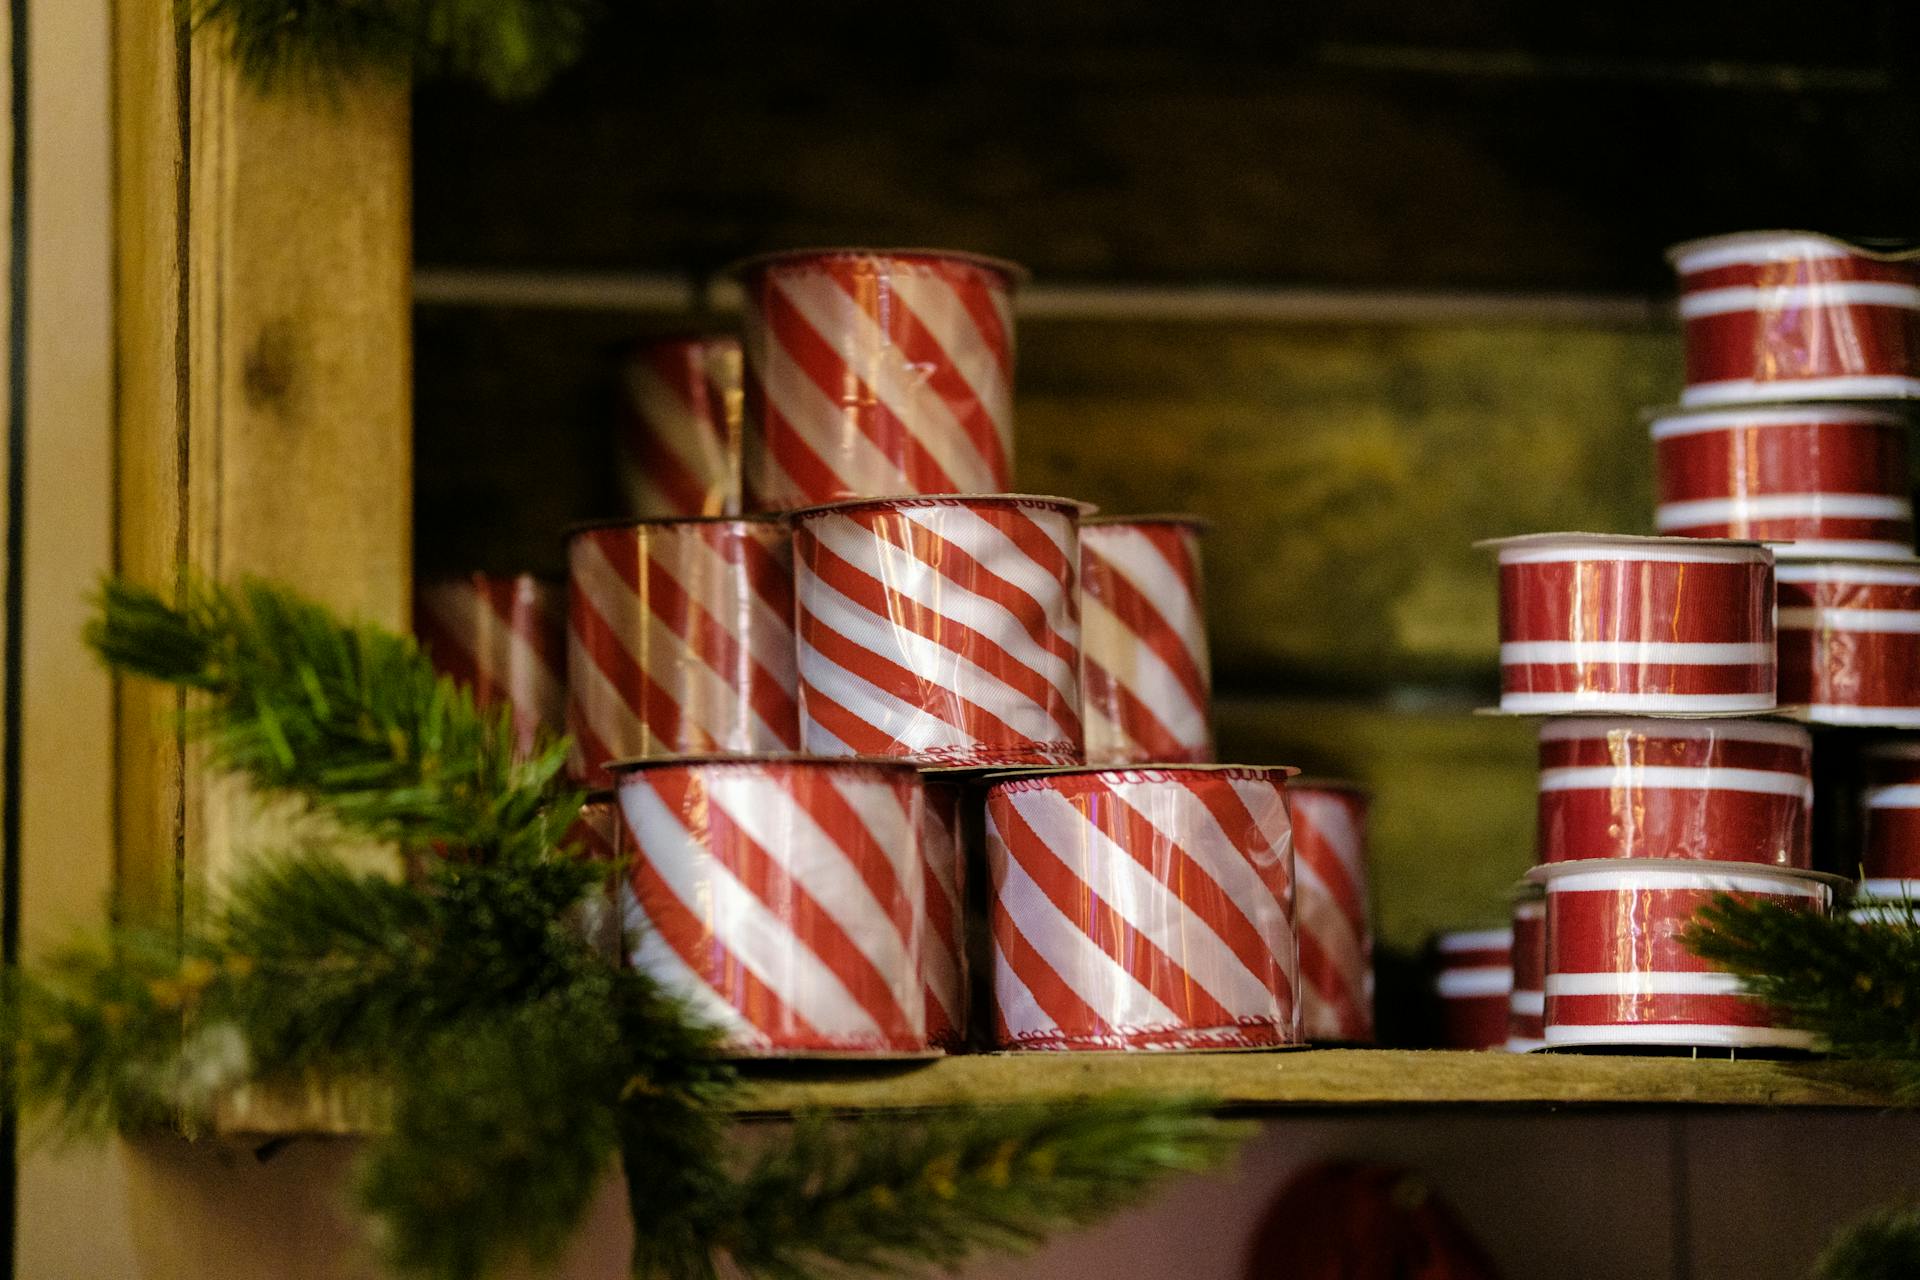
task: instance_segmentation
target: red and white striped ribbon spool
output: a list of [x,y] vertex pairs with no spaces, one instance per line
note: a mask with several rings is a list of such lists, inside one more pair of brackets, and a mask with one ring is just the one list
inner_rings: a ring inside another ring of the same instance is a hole
[[1515,899],[1512,916],[1511,989],[1506,1047],[1509,1052],[1522,1053],[1544,1048],[1546,945],[1545,903],[1543,894],[1535,887]]
[[924,493],[992,493],[1011,487],[1013,343],[1011,295],[1023,272],[1012,264],[966,254],[922,251],[836,250],[786,253],[749,261],[737,269],[745,289],[746,414],[744,467],[748,505],[757,510],[791,509],[855,498]]
[[1282,768],[1192,765],[1157,768],[1044,772],[992,782],[986,802],[986,841],[992,888],[991,925],[997,1041],[1006,1048],[1061,1050],[1272,1047],[1299,1043],[1293,864]]
[[707,335],[652,339],[633,344],[621,365],[622,416],[617,441],[619,477],[630,515],[644,519],[731,515],[740,512],[742,356],[738,338]]
[[1920,265],[1911,253],[1879,254],[1831,237],[1805,232],[1751,232],[1693,241],[1674,246],[1667,254],[1680,277],[1679,309],[1684,333],[1687,384],[1682,399],[1688,404],[1799,399],[1876,399],[1920,396]]
[[902,756],[930,766],[1077,764],[1084,756],[1080,710],[1080,636],[1076,582],[1079,505],[1062,499],[999,495],[878,500],[813,509],[794,515],[801,735],[806,752],[828,755]]
[[1214,758],[1210,714],[1210,673],[1199,561],[1199,537],[1206,525],[1193,516],[1099,517],[1081,521],[1080,552],[1084,712],[1087,759],[1090,763],[1205,762]]
[[1368,908],[1367,833],[1368,797],[1365,791],[1347,784],[1313,781],[1290,783],[1287,793],[1295,856],[1296,926],[1299,942],[1303,1036],[1309,1041],[1367,1043],[1373,1038],[1373,988],[1372,941]]
[[965,922],[966,854],[965,811],[970,789],[961,783],[923,775],[925,799],[920,844],[924,868],[927,920],[923,951],[927,1040],[934,1047],[955,1052],[965,1047],[969,1025]]
[[1659,501],[1655,522],[1661,534],[1772,541],[1777,558],[1908,558],[1914,554],[1914,521],[1909,489],[1907,426],[1898,412],[1870,407],[1808,404],[1665,411],[1652,418],[1651,431],[1656,446]]
[[1813,723],[1920,728],[1920,559],[1901,562],[1810,562],[1782,564],[1778,569],[1779,693],[1781,703]]
[[[616,794],[611,791],[590,792],[565,838],[584,858],[614,867],[622,861],[626,842]],[[618,904],[625,895],[610,874],[606,884],[583,897],[568,913],[569,920],[595,951],[610,962],[621,962],[624,948],[622,910]]]
[[1507,928],[1444,931],[1434,940],[1434,992],[1438,999],[1442,1047],[1465,1050],[1503,1049],[1507,1044],[1513,976],[1512,959],[1513,929]]
[[530,755],[542,735],[555,740],[565,731],[565,599],[563,586],[529,574],[507,575],[475,573],[426,583],[415,592],[414,630],[437,670],[471,689],[477,705],[485,710],[505,705],[512,708],[516,748],[522,756]]
[[1812,743],[1808,731],[1799,725],[1763,720],[1681,720],[1666,718],[1574,718],[1551,720],[1542,726],[1539,749],[1538,849],[1541,863],[1610,858],[1666,858],[1758,863],[1805,869],[1811,863]]
[[1860,898],[1882,900],[1920,899],[1920,742],[1885,742],[1867,747],[1863,759],[1867,783],[1861,794],[1863,843],[1858,867],[1843,870],[1860,874]]
[[774,518],[725,518],[590,526],[575,530],[569,538],[568,723],[574,738],[573,775],[591,785],[610,785],[607,760],[723,752],[746,753],[792,750],[798,745],[791,553],[786,525]]
[[923,793],[912,768],[891,762],[717,757],[703,760],[640,762],[618,770],[619,801],[634,845],[629,874],[634,964],[686,999],[698,1015],[725,1030],[729,1048],[746,1054],[924,1052],[927,1005],[921,964],[926,902],[919,842]]
[[1831,893],[1824,879],[1810,872],[1758,866],[1709,868],[1697,863],[1637,861],[1570,863],[1537,868],[1529,875],[1546,886],[1548,953],[1545,1038],[1549,1047],[1656,1046],[1679,1048],[1811,1048],[1813,1040],[1806,1032],[1780,1027],[1767,1007],[1743,994],[1739,976],[1721,971],[1689,950],[1679,938],[1698,910],[1723,893],[1744,901],[1764,900],[1825,913]]
[[1772,554],[1751,542],[1575,533],[1530,535],[1478,544],[1497,549],[1499,564],[1502,710],[1519,713],[1756,711],[1775,707],[1774,575]]

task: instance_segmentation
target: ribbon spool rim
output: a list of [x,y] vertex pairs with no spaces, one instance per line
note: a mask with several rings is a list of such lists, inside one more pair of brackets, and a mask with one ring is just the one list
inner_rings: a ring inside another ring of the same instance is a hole
[[[1803,868],[1782,867],[1774,864],[1691,858],[1587,858],[1536,865],[1525,874],[1524,881],[1549,886],[1554,880],[1581,874],[1649,874],[1707,881],[1732,877],[1774,878],[1783,881],[1822,885],[1831,890],[1850,892],[1855,882],[1847,877]],[[1714,886],[1680,884],[1678,888]]]
[[888,260],[905,262],[954,261],[991,271],[1003,277],[1010,292],[1032,281],[1032,271],[1011,260],[965,250],[918,247],[825,246],[821,247],[799,247],[750,255],[722,266],[717,273],[720,277],[741,281],[784,263],[812,260],[842,260],[849,259]]
[[1553,531],[1478,540],[1471,544],[1474,549],[1493,550],[1501,552],[1565,545],[1601,548],[1641,548],[1670,547],[1709,552],[1723,550],[1730,553],[1740,551],[1767,552],[1769,543],[1759,540],[1565,531]]
[[725,767],[792,767],[823,772],[882,769],[894,773],[919,773],[913,762],[899,758],[863,756],[827,756],[798,753],[767,752],[750,754],[722,753],[618,759],[606,762],[601,767],[623,779],[648,770],[678,767],[702,768]]
[[1075,517],[1077,521],[1099,510],[1097,505],[1059,496],[999,493],[995,494],[916,494],[854,498],[800,508],[787,513],[785,518],[794,521],[810,519],[829,513],[841,513],[864,508],[886,510],[907,507],[942,506],[965,508],[975,506],[1040,507]]
[[569,542],[581,534],[611,529],[631,529],[658,528],[685,525],[739,524],[748,525],[781,525],[787,523],[786,515],[778,513],[757,513],[745,515],[726,515],[636,518],[628,517],[607,517],[572,523],[564,527],[561,536],[563,542]]
[[1818,424],[1842,425],[1869,424],[1895,426],[1905,426],[1909,416],[1902,401],[1876,405],[1830,400],[1763,400],[1736,404],[1691,406],[1678,404],[1644,407],[1638,415],[1657,441],[1663,438],[1659,430],[1660,424],[1686,422],[1706,424],[1695,428],[1702,432],[1711,430]]
[[1055,780],[1120,775],[1113,780],[1120,782],[1167,782],[1175,779],[1153,775],[1182,774],[1211,775],[1240,780],[1276,782],[1284,787],[1290,778],[1299,774],[1298,768],[1281,765],[1268,766],[1212,763],[1204,764],[1176,764],[1092,765],[1045,766],[1026,769],[1006,769],[982,779],[991,791],[1042,789]]
[[[1909,262],[1920,258],[1920,247],[1909,243],[1899,248],[1875,248],[1865,243],[1818,231],[1786,229],[1764,229],[1721,234],[1682,241],[1668,247],[1663,255],[1678,273],[1687,274],[1686,260],[1713,251],[1736,250],[1744,246],[1763,246],[1773,242],[1816,241],[1841,251],[1838,256],[1856,256],[1882,262]],[[1791,260],[1809,256],[1802,252],[1781,254],[1774,258],[1729,258],[1729,263],[1771,260]]]

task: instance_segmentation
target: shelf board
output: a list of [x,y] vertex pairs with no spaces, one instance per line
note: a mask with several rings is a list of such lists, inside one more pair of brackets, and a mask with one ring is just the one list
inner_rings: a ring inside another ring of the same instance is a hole
[[[1890,1072],[1881,1065],[1853,1062],[1692,1059],[1676,1057],[1536,1055],[1423,1051],[1326,1049],[1291,1052],[1196,1054],[1123,1053],[970,1055],[905,1065],[816,1061],[753,1064],[736,1109],[746,1116],[779,1116],[806,1109],[851,1111],[908,1110],[957,1104],[1030,1101],[1123,1089],[1211,1094],[1232,1108],[1328,1110],[1433,1107],[1644,1107],[1648,1106],[1885,1108],[1893,1104]],[[216,1118],[213,1135],[243,1142],[293,1136],[347,1136],[377,1131],[383,1125],[386,1101],[378,1089],[340,1084],[303,1091],[248,1090],[231,1098]]]

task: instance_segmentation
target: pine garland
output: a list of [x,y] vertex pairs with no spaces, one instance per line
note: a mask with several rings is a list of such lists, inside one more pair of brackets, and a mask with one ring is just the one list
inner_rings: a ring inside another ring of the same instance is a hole
[[88,639],[113,668],[196,691],[189,723],[220,766],[346,831],[397,842],[413,871],[401,882],[349,869],[321,846],[256,861],[180,930],[126,926],[8,974],[7,1022],[22,1103],[67,1137],[180,1121],[206,1123],[220,1098],[237,1086],[364,1078],[392,1090],[392,1126],[368,1142],[358,1186],[396,1272],[444,1280],[477,1280],[518,1255],[549,1261],[577,1227],[615,1159],[626,1173],[636,1277],[712,1278],[723,1259],[747,1276],[797,1280],[949,1265],[979,1250],[1020,1248],[1130,1202],[1166,1176],[1208,1166],[1227,1152],[1240,1128],[1214,1118],[1206,1099],[1133,1096],[845,1122],[809,1117],[755,1158],[738,1152],[726,1108],[739,1082],[713,1031],[643,973],[607,963],[567,921],[603,887],[609,870],[562,843],[581,799],[558,780],[565,743],[547,743],[532,762],[517,762],[510,719],[481,712],[404,637],[338,622],[327,611],[270,585],[188,586],[176,606],[141,588],[109,582]]
[[533,95],[581,55],[588,29],[601,10],[600,0],[176,0],[183,23],[218,32],[233,60],[255,84],[268,91],[295,85],[328,88],[345,78],[365,73],[404,77],[452,76],[476,81],[499,99]]
[[1814,1280],[1909,1280],[1920,1274],[1920,1208],[1878,1211],[1844,1228],[1829,1244],[1815,1264]]

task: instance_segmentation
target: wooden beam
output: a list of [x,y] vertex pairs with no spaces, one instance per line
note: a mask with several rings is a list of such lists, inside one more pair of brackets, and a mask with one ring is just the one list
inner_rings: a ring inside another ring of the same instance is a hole
[[[405,84],[384,80],[347,84],[331,96],[291,89],[264,95],[244,82],[210,31],[186,36],[173,23],[174,5],[118,0],[115,16],[116,326],[116,568],[135,580],[166,587],[186,576],[270,576],[375,622],[403,625],[410,586],[411,530],[409,98]],[[263,831],[247,800],[200,769],[177,727],[178,700],[167,692],[128,682],[118,692],[118,877],[124,900],[137,909],[177,910],[192,886],[224,872],[237,851],[257,844]]]

